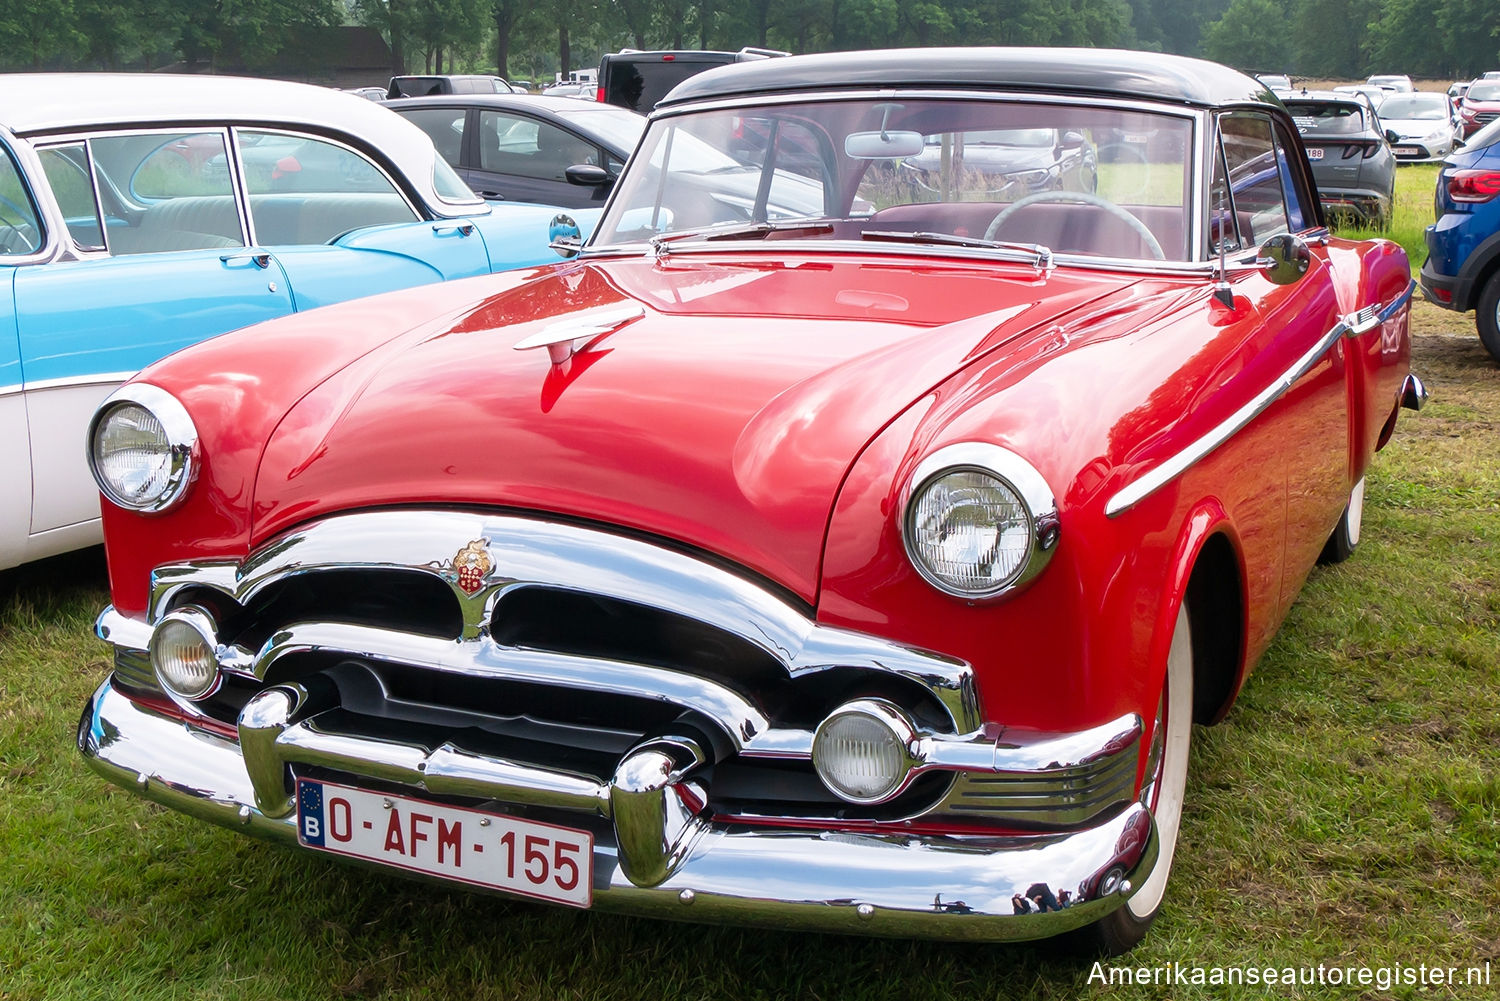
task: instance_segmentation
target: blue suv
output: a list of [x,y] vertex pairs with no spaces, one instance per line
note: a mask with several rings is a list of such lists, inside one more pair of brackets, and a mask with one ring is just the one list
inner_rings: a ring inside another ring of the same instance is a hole
[[1438,178],[1435,195],[1436,223],[1425,230],[1429,256],[1421,271],[1420,282],[1425,296],[1437,305],[1460,311],[1476,309],[1478,333],[1486,349],[1496,361],[1500,361],[1500,119],[1473,134],[1466,147],[1447,156]]

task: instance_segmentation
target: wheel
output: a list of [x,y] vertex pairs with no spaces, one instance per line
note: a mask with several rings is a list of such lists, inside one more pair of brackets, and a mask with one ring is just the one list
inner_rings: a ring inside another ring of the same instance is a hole
[[1496,271],[1488,278],[1479,295],[1476,307],[1476,322],[1481,341],[1491,357],[1500,363],[1500,271]]
[[1018,211],[1030,205],[1050,202],[1084,204],[1100,209],[1122,221],[1143,240],[1152,257],[1157,260],[1164,260],[1164,253],[1159,243],[1147,226],[1129,212],[1105,198],[1091,193],[1059,191],[1042,191],[1020,198],[999,212],[991,221],[984,234],[984,240],[995,240],[1004,223]]
[[1331,534],[1318,558],[1320,564],[1336,564],[1348,559],[1358,544],[1361,530],[1365,488],[1365,481],[1363,477],[1352,489],[1348,503],[1338,524]]
[[1150,807],[1155,820],[1159,846],[1158,860],[1150,875],[1125,904],[1085,929],[1081,944],[1086,951],[1114,956],[1128,951],[1143,939],[1160,910],[1175,854],[1180,827],[1187,776],[1193,705],[1193,662],[1191,628],[1186,603],[1179,609],[1170,644],[1165,681],[1153,728],[1147,764],[1147,776],[1139,798]]

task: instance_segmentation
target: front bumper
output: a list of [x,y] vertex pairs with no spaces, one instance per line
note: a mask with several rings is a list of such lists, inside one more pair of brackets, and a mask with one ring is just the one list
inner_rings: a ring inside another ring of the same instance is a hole
[[[1151,872],[1159,853],[1154,823],[1147,808],[1134,801],[1091,826],[1063,833],[987,836],[782,829],[703,819],[685,841],[669,875],[652,885],[638,885],[625,874],[617,822],[596,827],[593,902],[596,909],[644,916],[881,936],[990,941],[1034,939],[1062,933],[1094,921],[1121,905]],[[77,738],[81,753],[100,775],[164,806],[262,838],[297,845],[295,813],[274,818],[257,806],[257,791],[238,742],[131,700],[109,680],[96,691],[81,716]],[[1026,895],[1037,883],[1080,892],[1080,900],[1067,909],[1014,914],[1012,895]]]

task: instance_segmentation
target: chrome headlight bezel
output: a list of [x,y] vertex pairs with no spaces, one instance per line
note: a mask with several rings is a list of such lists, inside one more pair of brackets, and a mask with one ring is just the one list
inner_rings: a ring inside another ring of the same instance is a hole
[[[85,444],[89,469],[104,497],[120,508],[143,513],[158,513],[171,509],[181,501],[196,478],[199,467],[199,436],[195,425],[185,407],[169,392],[147,383],[132,383],[123,386],[112,394],[99,406],[90,422]],[[145,410],[160,424],[167,443],[169,468],[164,489],[152,498],[130,498],[100,472],[98,436],[108,420],[127,407],[135,407]]]
[[[1060,538],[1060,521],[1057,503],[1047,482],[1034,466],[1016,453],[997,445],[979,442],[964,442],[940,448],[919,463],[903,491],[900,509],[901,534],[908,561],[927,582],[945,594],[968,600],[994,600],[1015,592],[1034,580],[1050,562]],[[977,473],[994,479],[1018,498],[1027,515],[1027,550],[1024,558],[1006,578],[980,589],[967,589],[954,585],[925,562],[915,538],[914,519],[919,500],[941,479],[956,473]]]

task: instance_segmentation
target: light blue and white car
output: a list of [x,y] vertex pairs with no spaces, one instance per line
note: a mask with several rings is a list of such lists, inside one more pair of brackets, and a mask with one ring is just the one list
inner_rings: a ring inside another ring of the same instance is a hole
[[373,102],[324,88],[255,79],[153,75],[40,74],[0,76],[0,470],[0,569],[98,542],[98,493],[85,464],[82,445],[89,416],[109,392],[143,366],[183,346],[269,318],[372,293],[557,261],[552,240],[587,235],[598,210],[578,210],[560,218],[557,207],[483,202],[452,172],[420,129]]

